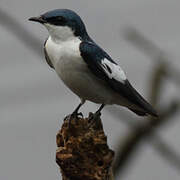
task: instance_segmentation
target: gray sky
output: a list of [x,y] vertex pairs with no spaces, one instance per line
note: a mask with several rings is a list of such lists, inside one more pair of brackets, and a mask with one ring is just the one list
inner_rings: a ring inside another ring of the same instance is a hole
[[[80,100],[66,88],[54,72],[45,63],[42,51],[42,58],[33,53],[4,28],[0,26],[1,39],[0,44],[1,49],[0,82],[1,86],[0,93],[1,100],[0,107],[0,179],[4,180],[41,179],[45,180],[54,179],[60,179],[60,175],[55,160],[55,149],[56,151],[55,137],[56,133],[60,127],[63,117],[72,112]],[[77,12],[83,19],[92,38],[104,48],[124,69],[129,79],[140,93],[147,97],[148,93],[150,74],[155,66],[146,56],[124,40],[123,35],[123,31],[126,26],[134,26],[150,39],[167,52],[173,57],[171,63],[180,69],[179,61],[180,53],[179,49],[180,45],[180,25],[179,21],[180,13],[180,0],[132,0],[110,1],[106,0],[102,1],[85,0],[54,0],[50,1],[34,0],[29,1],[19,0],[1,0],[0,7],[11,14],[41,41],[42,47],[48,32],[41,26],[27,21],[29,17],[38,15],[48,10],[60,8],[68,8]],[[163,180],[170,179],[179,180],[179,175],[176,170],[159,157],[159,156],[149,144],[144,142],[136,159],[126,174],[122,179],[127,180],[145,179],[150,180],[154,179]],[[105,109],[102,117],[109,144],[113,149],[117,149],[117,139],[126,135],[128,130],[126,126],[112,117]],[[176,122],[169,127],[162,128],[160,133],[173,148],[180,152],[179,130],[180,126],[180,122]],[[174,84],[169,83],[162,94],[161,103],[167,103],[171,97],[177,98],[177,89]],[[97,106],[91,103],[87,103],[81,110],[86,114],[90,111],[95,111]],[[176,120],[180,114],[177,113]],[[135,117],[132,113],[130,117]]]

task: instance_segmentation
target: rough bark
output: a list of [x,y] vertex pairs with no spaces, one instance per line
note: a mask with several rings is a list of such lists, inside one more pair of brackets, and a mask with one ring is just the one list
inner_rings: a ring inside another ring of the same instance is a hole
[[[93,124],[91,119],[92,115],[91,113],[88,118],[84,118],[66,117],[62,126],[57,135],[57,144],[58,148],[56,154],[56,161],[60,168],[61,173],[64,180],[106,180],[113,179],[112,168],[112,163],[114,155],[114,152],[108,147],[107,142],[107,138],[104,133],[102,123],[100,118],[95,119],[97,120]],[[68,123],[71,118],[71,124]]]

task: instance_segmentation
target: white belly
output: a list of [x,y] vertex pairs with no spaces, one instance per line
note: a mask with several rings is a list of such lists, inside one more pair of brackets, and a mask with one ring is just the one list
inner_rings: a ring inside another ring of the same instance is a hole
[[[112,104],[112,94],[113,94],[109,88],[100,80],[95,77],[84,62],[82,63],[84,64],[78,63],[71,63],[73,64],[68,63],[68,59],[59,62],[56,68],[57,68],[57,72],[59,76],[68,87],[76,94],[81,98],[85,100],[89,100],[93,102],[98,103]],[[81,59],[77,61],[84,61]]]
[[115,103],[115,99],[117,99],[116,95],[115,94],[106,84],[106,83],[99,79],[91,72],[82,58],[81,58],[79,50],[79,45],[81,41],[79,40],[74,40],[70,42],[59,44],[54,43],[51,39],[48,39],[46,45],[46,50],[48,54],[48,55],[52,62],[58,75],[62,80],[66,86],[67,86],[77,95],[81,98],[85,100],[88,100],[96,103],[113,104]]

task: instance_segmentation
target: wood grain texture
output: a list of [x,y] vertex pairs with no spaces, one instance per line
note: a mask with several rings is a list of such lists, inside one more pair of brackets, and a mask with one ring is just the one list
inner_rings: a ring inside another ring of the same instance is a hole
[[57,135],[57,144],[58,148],[56,154],[56,161],[60,168],[62,174],[63,180],[113,180],[112,169],[112,163],[114,155],[114,152],[108,147],[107,142],[107,138],[104,133],[102,124],[100,118],[96,119],[95,123],[92,125],[90,118],[79,118],[71,117],[71,124],[69,127],[69,120],[70,116],[65,118],[62,126]]

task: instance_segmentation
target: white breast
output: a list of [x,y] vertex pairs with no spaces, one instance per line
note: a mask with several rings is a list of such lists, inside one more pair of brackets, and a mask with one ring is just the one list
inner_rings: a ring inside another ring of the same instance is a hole
[[64,41],[60,43],[55,43],[50,37],[47,41],[45,47],[48,55],[58,75],[62,80],[66,86],[67,86],[77,95],[82,99],[91,101],[97,103],[114,104],[117,98],[117,97],[113,95],[113,91],[109,88],[107,87],[106,83],[101,80],[95,77],[95,75],[91,72],[82,58],[80,54],[79,47],[81,42],[78,38],[74,38],[67,40],[69,41]]
[[60,43],[55,43],[50,37],[47,41],[45,47],[48,55],[56,71],[59,76],[63,81],[72,91],[80,96],[79,92],[84,84],[85,88],[85,90],[87,89],[88,81],[85,77],[85,76],[89,70],[87,67],[87,65],[81,57],[80,53],[79,48],[81,42],[78,38],[74,38],[67,41],[64,41]]
[[50,36],[47,41],[45,45],[45,47],[49,57],[53,64],[55,68],[58,62],[59,64],[60,62],[61,61],[69,59],[73,61],[75,59],[80,58],[80,55],[79,46],[81,42],[78,37],[70,39],[66,41],[64,41],[54,42]]

